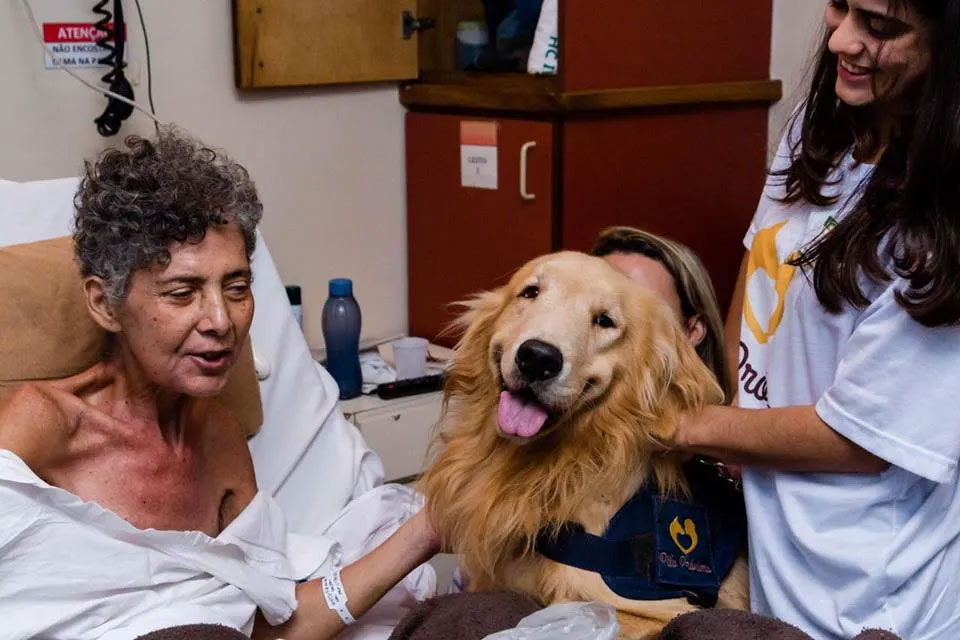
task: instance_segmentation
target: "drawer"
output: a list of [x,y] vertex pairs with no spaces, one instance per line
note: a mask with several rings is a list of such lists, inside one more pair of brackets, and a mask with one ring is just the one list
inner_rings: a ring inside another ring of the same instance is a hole
[[379,454],[383,463],[387,482],[407,479],[422,472],[425,467],[427,451],[434,428],[440,417],[441,405],[440,394],[430,394],[424,401],[395,407],[387,407],[354,413],[351,417],[369,446]]

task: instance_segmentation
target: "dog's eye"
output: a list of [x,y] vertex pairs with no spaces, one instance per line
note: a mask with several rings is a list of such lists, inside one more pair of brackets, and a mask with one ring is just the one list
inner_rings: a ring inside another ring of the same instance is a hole
[[594,324],[599,327],[607,329],[611,328],[615,328],[615,323],[611,317],[606,313],[598,313],[594,318]]
[[519,297],[530,299],[536,299],[541,291],[537,285],[529,285],[522,290]]

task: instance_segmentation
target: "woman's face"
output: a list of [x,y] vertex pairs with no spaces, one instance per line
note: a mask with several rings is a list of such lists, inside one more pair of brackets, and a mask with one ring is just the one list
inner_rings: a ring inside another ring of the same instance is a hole
[[663,264],[657,260],[641,254],[615,252],[602,257],[606,262],[627,276],[636,283],[652,291],[669,304],[678,318],[682,321],[681,303],[677,293],[673,277]]
[[879,102],[894,105],[923,77],[929,67],[931,23],[905,2],[900,6],[888,0],[828,0],[825,15],[825,23],[830,35],[828,43],[829,50],[838,56],[836,93],[840,100],[851,106],[863,106]]
[[121,353],[125,357],[132,357],[149,381],[161,388],[194,396],[216,395],[222,389],[250,327],[255,304],[251,290],[251,272],[240,231],[233,223],[209,228],[200,244],[176,243],[170,247],[171,257],[169,264],[135,271],[132,275],[128,294],[117,315]]
[[602,257],[606,262],[629,277],[633,281],[655,293],[671,307],[682,327],[684,327],[688,338],[693,345],[699,344],[705,335],[705,328],[702,321],[698,318],[686,319],[683,314],[680,300],[673,277],[667,269],[660,261],[641,254],[615,252]]

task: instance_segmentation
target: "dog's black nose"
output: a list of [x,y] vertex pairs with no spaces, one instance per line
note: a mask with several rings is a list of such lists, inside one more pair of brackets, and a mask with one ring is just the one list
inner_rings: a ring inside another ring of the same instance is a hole
[[563,355],[556,347],[539,340],[531,339],[522,343],[518,349],[515,359],[517,365],[525,380],[531,382],[544,381],[555,377],[560,373],[563,363]]

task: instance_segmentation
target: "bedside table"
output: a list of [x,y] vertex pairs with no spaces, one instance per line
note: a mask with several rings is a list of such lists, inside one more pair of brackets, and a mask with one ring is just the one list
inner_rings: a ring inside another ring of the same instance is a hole
[[413,481],[425,468],[427,450],[434,428],[440,417],[443,392],[434,392],[389,400],[381,399],[375,395],[364,395],[338,403],[347,420],[357,427],[370,447],[381,457],[385,472],[385,482],[407,483]]

